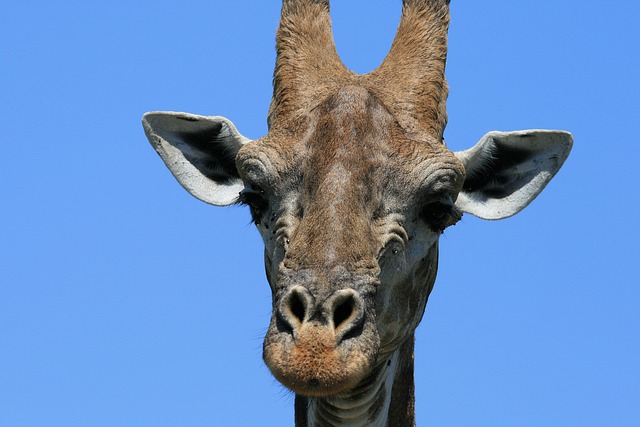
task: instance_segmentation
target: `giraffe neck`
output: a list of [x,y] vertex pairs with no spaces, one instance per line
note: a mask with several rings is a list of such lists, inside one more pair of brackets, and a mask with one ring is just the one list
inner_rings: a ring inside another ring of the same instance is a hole
[[325,398],[309,398],[296,395],[296,427],[323,427],[358,426],[365,427],[415,426],[414,401],[413,363],[413,348],[414,340],[411,336],[402,346],[382,361],[376,369],[356,387],[348,392],[337,396],[332,396]]

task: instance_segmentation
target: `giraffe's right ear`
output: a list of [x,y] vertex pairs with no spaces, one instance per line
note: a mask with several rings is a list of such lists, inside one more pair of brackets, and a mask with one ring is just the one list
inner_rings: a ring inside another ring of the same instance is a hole
[[208,117],[176,112],[151,112],[144,115],[142,121],[147,138],[180,184],[191,194],[204,202],[218,206],[225,206],[235,203],[244,186],[235,166],[235,158],[240,148],[250,140],[240,134],[230,120],[216,115]]

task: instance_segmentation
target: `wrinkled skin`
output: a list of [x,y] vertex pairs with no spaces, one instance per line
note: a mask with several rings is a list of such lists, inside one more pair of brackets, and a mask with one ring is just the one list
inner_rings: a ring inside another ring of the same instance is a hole
[[244,201],[252,207],[254,219],[265,243],[265,261],[268,279],[273,291],[273,314],[264,345],[264,357],[275,378],[298,393],[319,396],[335,394],[355,386],[374,366],[385,358],[410,336],[421,319],[437,268],[437,241],[442,230],[458,218],[453,205],[464,179],[464,167],[440,141],[424,144],[409,140],[374,95],[361,87],[349,86],[338,91],[315,110],[306,139],[290,140],[269,136],[244,146],[237,156],[237,166],[246,187]]

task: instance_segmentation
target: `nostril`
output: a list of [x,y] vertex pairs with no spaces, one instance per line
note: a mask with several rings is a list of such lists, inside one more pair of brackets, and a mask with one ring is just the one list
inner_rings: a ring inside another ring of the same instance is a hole
[[289,302],[289,309],[291,314],[301,323],[304,321],[305,315],[305,305],[303,300],[300,294],[295,291],[291,296]]
[[282,319],[290,328],[290,332],[295,332],[307,319],[309,314],[308,312],[314,303],[313,297],[305,287],[297,286],[292,289],[284,296],[280,306],[279,313]]
[[349,294],[343,301],[339,302],[334,311],[333,316],[333,323],[336,330],[340,328],[348,319],[350,319],[354,311],[355,303],[353,297]]
[[336,334],[337,344],[352,338],[360,336],[363,330],[365,319],[364,301],[360,294],[352,289],[343,289],[335,293],[327,302],[325,306],[325,313],[331,313],[329,318]]

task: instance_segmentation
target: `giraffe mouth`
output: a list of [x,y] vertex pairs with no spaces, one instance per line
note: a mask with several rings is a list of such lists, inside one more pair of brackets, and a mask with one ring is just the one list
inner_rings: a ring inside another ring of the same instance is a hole
[[331,328],[318,323],[311,323],[299,329],[294,340],[293,335],[281,332],[267,333],[263,354],[265,362],[276,379],[286,387],[299,394],[311,397],[324,397],[345,392],[355,387],[366,375],[375,363],[378,348],[377,333],[362,335],[342,341],[336,338],[335,331]]

